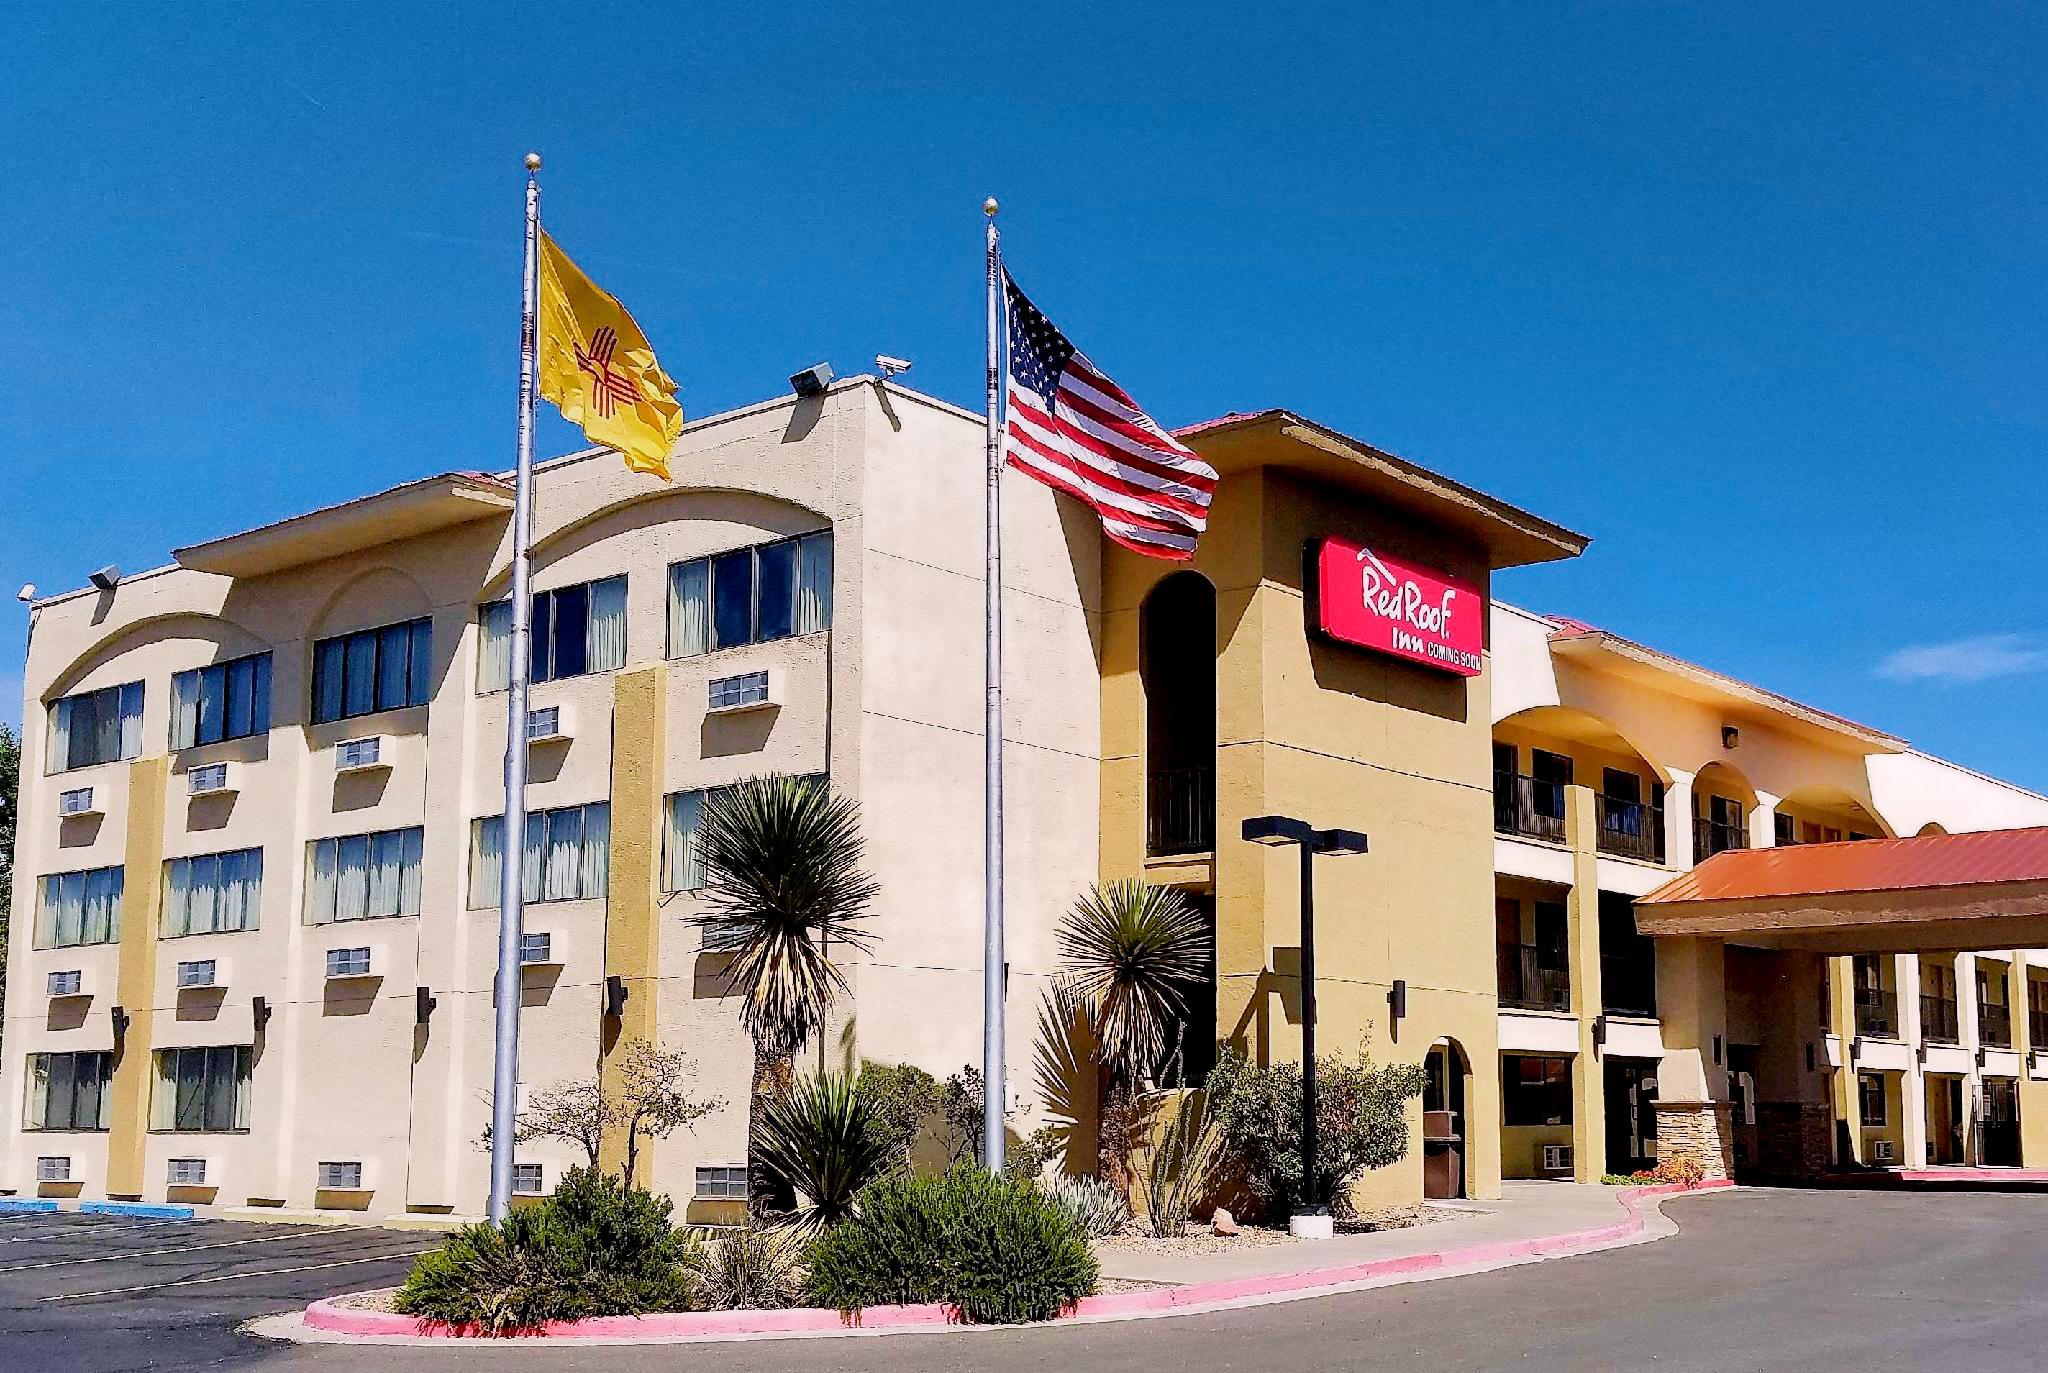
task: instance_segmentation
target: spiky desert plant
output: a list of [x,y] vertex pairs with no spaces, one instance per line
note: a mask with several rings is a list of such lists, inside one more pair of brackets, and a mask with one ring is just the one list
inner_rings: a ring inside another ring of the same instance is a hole
[[766,1106],[755,1142],[757,1164],[764,1174],[796,1200],[792,1221],[812,1228],[839,1223],[852,1213],[855,1195],[865,1186],[905,1166],[903,1149],[850,1074],[828,1072],[799,1082]]
[[1088,1005],[1101,1063],[1132,1087],[1152,1077],[1166,1062],[1170,1035],[1187,1013],[1190,998],[1209,976],[1209,933],[1200,913],[1181,891],[1129,879],[1093,886],[1063,918],[1056,930],[1057,947],[1067,985]]
[[708,1236],[696,1247],[689,1264],[695,1283],[698,1306],[710,1310],[777,1309],[794,1305],[801,1298],[803,1235],[780,1227],[743,1229],[721,1235]]
[[[1218,1115],[1208,1107],[1206,1093],[1196,1092],[1179,1096],[1178,1107],[1137,1179],[1151,1232],[1160,1238],[1176,1236],[1212,1183],[1223,1155],[1224,1137]],[[1156,1103],[1160,1109],[1173,1110],[1172,1093],[1162,1093]]]
[[1127,1201],[1114,1185],[1098,1177],[1058,1175],[1041,1186],[1048,1200],[1068,1213],[1090,1239],[1104,1238],[1120,1231],[1131,1219],[1131,1211]]

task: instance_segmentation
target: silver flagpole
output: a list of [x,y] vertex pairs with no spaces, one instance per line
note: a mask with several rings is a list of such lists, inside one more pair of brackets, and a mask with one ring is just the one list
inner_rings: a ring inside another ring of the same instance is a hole
[[1005,1002],[1007,978],[1004,934],[1002,700],[1002,618],[1000,527],[1001,424],[1002,388],[999,321],[1001,273],[996,199],[990,197],[983,206],[987,221],[986,523],[985,612],[986,618],[985,811],[984,1098],[984,1162],[989,1171],[1000,1171],[1005,1160]]
[[537,361],[536,316],[539,220],[538,153],[526,155],[527,185],[517,456],[511,573],[512,622],[506,707],[505,800],[502,836],[499,941],[495,988],[495,1025],[489,1219],[501,1221],[509,1208],[514,1172],[521,981],[520,947],[523,933],[523,870],[527,767],[526,725],[530,646],[529,554],[532,518],[532,453]]

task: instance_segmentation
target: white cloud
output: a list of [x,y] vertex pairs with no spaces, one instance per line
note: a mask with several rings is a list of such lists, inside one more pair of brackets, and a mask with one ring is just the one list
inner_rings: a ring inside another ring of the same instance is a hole
[[2048,667],[2048,648],[2028,637],[2010,632],[1972,636],[1945,642],[1911,646],[1895,651],[1876,666],[1876,676],[1898,682],[1974,683],[1996,678],[2038,672]]

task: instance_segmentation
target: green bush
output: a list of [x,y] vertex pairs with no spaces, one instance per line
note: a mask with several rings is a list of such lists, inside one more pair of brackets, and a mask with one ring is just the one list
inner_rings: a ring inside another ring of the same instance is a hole
[[689,1270],[692,1242],[671,1225],[669,1199],[633,1189],[592,1169],[579,1167],[566,1174],[552,1197],[512,1212],[502,1223],[465,1226],[440,1248],[421,1255],[393,1301],[398,1311],[470,1330],[499,1334],[588,1317],[690,1309],[693,1284]]
[[[1318,1143],[1316,1163],[1319,1196],[1335,1204],[1342,1201],[1344,1188],[1361,1172],[1399,1162],[1409,1147],[1407,1103],[1422,1093],[1426,1074],[1420,1064],[1375,1066],[1363,1050],[1355,1063],[1332,1057],[1317,1059]],[[1235,1051],[1225,1051],[1206,1083],[1210,1108],[1220,1124],[1229,1153],[1270,1213],[1289,1214],[1303,1191],[1300,1151],[1301,1075],[1298,1063],[1256,1067]]]
[[937,1080],[927,1071],[910,1064],[886,1064],[863,1059],[857,1082],[857,1092],[871,1106],[876,1128],[907,1161],[927,1120],[940,1110],[940,1089]]
[[822,1234],[810,1250],[806,1296],[817,1304],[852,1312],[876,1305],[942,1302],[955,1306],[965,1320],[988,1324],[1051,1319],[1094,1290],[1100,1272],[1076,1219],[1026,1180],[994,1176],[964,1164],[937,1178],[894,1177],[862,1192],[853,1219]]

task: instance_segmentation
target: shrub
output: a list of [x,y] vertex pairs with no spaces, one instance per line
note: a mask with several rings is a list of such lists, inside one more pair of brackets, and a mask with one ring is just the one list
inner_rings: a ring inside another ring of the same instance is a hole
[[919,1134],[928,1119],[940,1109],[940,1089],[937,1080],[927,1071],[910,1064],[887,1064],[863,1060],[856,1089],[871,1110],[875,1127],[908,1162]]
[[[1419,1065],[1375,1065],[1363,1051],[1355,1063],[1332,1057],[1317,1060],[1318,1133],[1318,1195],[1340,1201],[1345,1186],[1363,1170],[1388,1166],[1404,1157],[1408,1149],[1407,1102],[1422,1093],[1426,1071]],[[1300,1151],[1301,1074],[1298,1063],[1259,1068],[1234,1051],[1226,1051],[1207,1081],[1210,1109],[1216,1113],[1230,1156],[1243,1171],[1247,1184],[1269,1210],[1290,1211],[1303,1191]]]
[[1640,1170],[1625,1176],[1609,1174],[1603,1177],[1603,1181],[1611,1185],[1673,1185],[1696,1187],[1705,1180],[1704,1166],[1692,1159],[1661,1160],[1653,1169]]
[[1112,1184],[1098,1177],[1058,1175],[1041,1187],[1048,1200],[1068,1213],[1088,1238],[1099,1239],[1117,1233],[1131,1220],[1129,1203]]
[[796,1304],[801,1295],[800,1238],[788,1229],[749,1229],[720,1236],[706,1236],[691,1258],[690,1267],[696,1282],[696,1301],[700,1307],[713,1310],[778,1309]]
[[848,1312],[883,1304],[946,1302],[968,1321],[1002,1323],[1051,1319],[1093,1290],[1100,1273],[1078,1221],[1029,1182],[960,1166],[937,1178],[893,1177],[863,1191],[853,1219],[820,1235],[810,1251],[806,1294],[813,1302]]
[[552,1197],[513,1212],[501,1223],[466,1226],[440,1248],[420,1256],[394,1299],[398,1311],[493,1335],[536,1327],[546,1322],[690,1308],[692,1242],[671,1225],[669,1199],[630,1188],[590,1168],[568,1171]]
[[869,1100],[860,1093],[849,1075],[829,1072],[800,1083],[767,1104],[761,1118],[755,1144],[757,1165],[770,1180],[796,1194],[795,1220],[804,1225],[830,1225],[847,1218],[859,1189],[904,1165],[905,1157],[897,1142],[887,1135]]
[[1152,1234],[1159,1237],[1175,1237],[1207,1192],[1220,1164],[1224,1140],[1218,1118],[1203,1092],[1184,1096],[1137,1180]]

